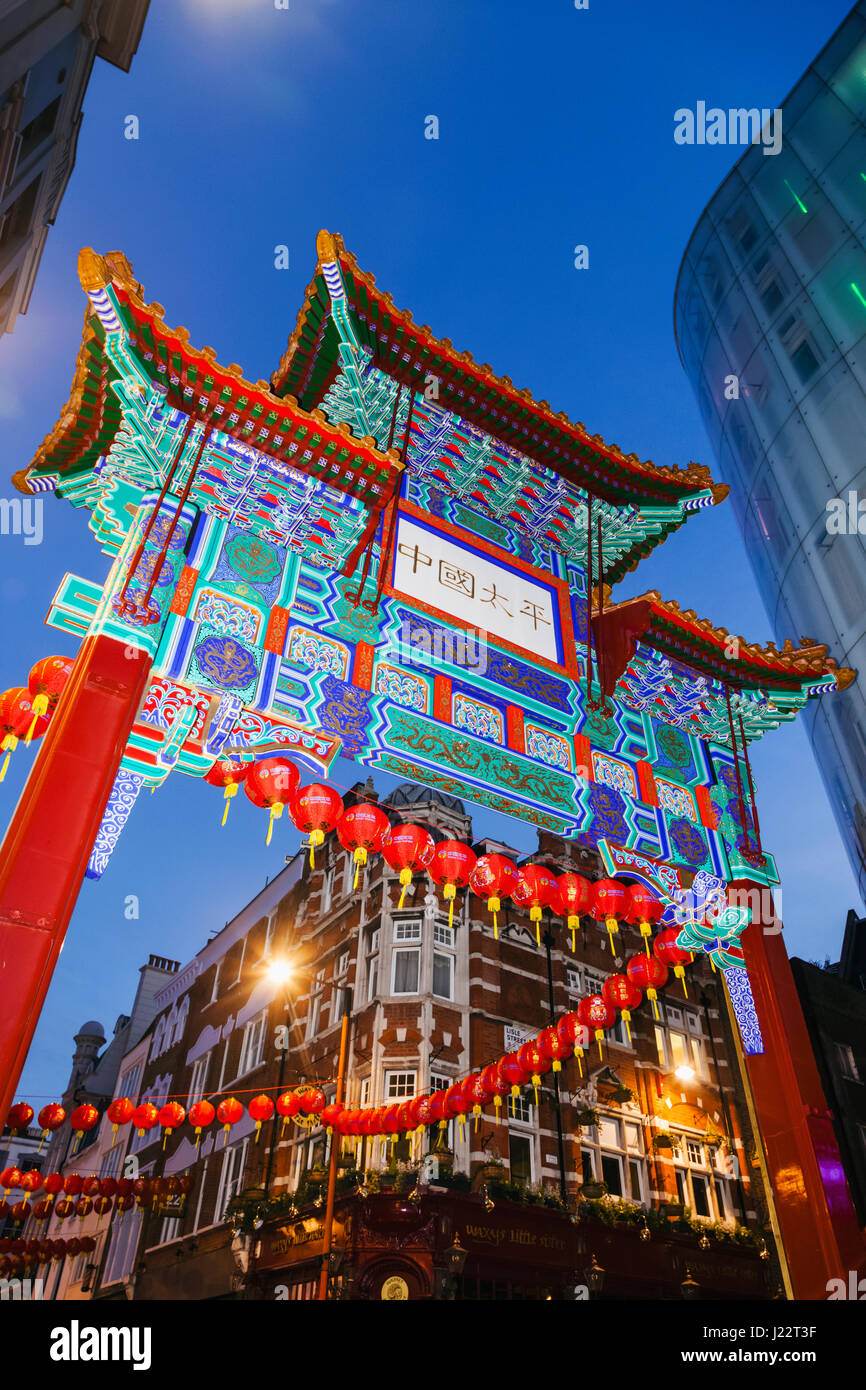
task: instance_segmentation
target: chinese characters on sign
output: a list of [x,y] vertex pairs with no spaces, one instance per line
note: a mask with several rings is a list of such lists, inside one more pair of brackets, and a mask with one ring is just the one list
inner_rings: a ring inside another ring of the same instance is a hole
[[401,515],[398,520],[393,587],[408,597],[427,603],[460,621],[555,662],[561,661],[555,616],[555,592],[518,571],[495,561]]

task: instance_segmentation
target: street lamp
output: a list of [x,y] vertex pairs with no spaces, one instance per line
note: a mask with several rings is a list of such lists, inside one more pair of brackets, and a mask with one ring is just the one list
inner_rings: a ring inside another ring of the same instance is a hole
[[463,1272],[469,1252],[461,1246],[456,1231],[452,1244],[445,1253],[444,1260],[445,1267],[441,1277],[441,1295],[443,1299],[451,1301],[456,1300],[457,1290],[457,1282]]
[[690,1066],[685,1064],[676,1068],[674,1073],[677,1078],[684,1082],[688,1082],[694,1079],[695,1075],[695,1070]]
[[700,1289],[700,1285],[692,1277],[690,1268],[687,1266],[685,1272],[685,1277],[680,1286],[681,1290],[681,1295],[684,1300],[691,1301],[695,1300],[699,1297]]
[[585,1272],[585,1278],[588,1289],[591,1296],[597,1296],[601,1294],[604,1285],[606,1270],[598,1263],[597,1256],[593,1253],[591,1266]]

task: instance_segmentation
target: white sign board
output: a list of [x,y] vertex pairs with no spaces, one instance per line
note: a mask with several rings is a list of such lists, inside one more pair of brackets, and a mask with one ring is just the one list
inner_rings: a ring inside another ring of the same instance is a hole
[[558,622],[554,607],[556,592],[514,569],[497,563],[478,552],[401,514],[397,524],[393,589],[436,608],[469,627],[476,628],[554,662],[561,662],[557,640]]
[[522,1044],[530,1040],[535,1036],[532,1032],[515,1027],[506,1025],[504,1029],[504,1042],[506,1052],[512,1052],[517,1051]]

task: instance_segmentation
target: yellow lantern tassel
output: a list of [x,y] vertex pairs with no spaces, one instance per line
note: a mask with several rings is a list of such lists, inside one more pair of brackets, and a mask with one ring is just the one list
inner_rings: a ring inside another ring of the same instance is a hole
[[449,903],[449,927],[453,928],[454,902],[456,894],[456,886],[452,883],[447,883],[444,888],[444,897]]
[[201,1135],[202,1131],[200,1127],[197,1127],[194,1132],[195,1142],[195,1146],[196,1150],[199,1146],[201,1141]]
[[488,899],[488,910],[492,912],[494,927],[494,937],[498,942],[498,913],[501,908],[501,902],[498,897],[494,896]]
[[367,861],[367,850],[363,847],[359,847],[354,851],[355,871],[353,886],[355,890],[358,887],[360,872],[362,866],[366,865]]
[[540,1083],[540,1077],[534,1074],[531,1079],[534,1093],[534,1101],[536,1109],[539,1107],[538,1095],[538,1086]]
[[502,1097],[498,1093],[494,1095],[494,1122],[499,1124],[499,1112],[502,1107]]
[[398,910],[402,910],[407,889],[412,880],[412,870],[408,867],[404,867],[400,872],[399,881],[402,887],[402,889],[398,905]]
[[584,1053],[582,1046],[578,1045],[575,1050],[575,1055],[578,1062],[579,1072],[579,1076],[583,1078],[583,1066],[582,1061]]
[[266,846],[271,844],[272,833],[274,820],[281,816],[283,808],[283,803],[275,802],[270,809],[270,814],[266,839]]
[[651,988],[646,991],[651,1001],[654,1019],[658,1021],[660,1016],[659,1015],[657,1000],[657,994],[655,989]]
[[623,1008],[622,1013],[622,1017],[625,1024],[629,1043],[631,1043],[630,1020],[631,1015],[629,1010]]
[[644,940],[645,950],[648,959],[650,955],[649,942],[652,932],[650,924],[646,921],[640,921],[640,932]]
[[255,1124],[255,1128],[256,1132],[255,1137],[255,1143],[258,1144],[260,1136],[262,1127],[262,1122],[258,1119]]
[[680,965],[677,965],[674,970],[675,976],[681,979],[684,996],[687,1000],[688,996],[684,968]]
[[606,927],[608,932],[611,955],[615,955],[614,941],[613,938],[618,931],[617,919],[609,915],[606,919]]
[[598,1047],[600,1060],[603,1060],[602,1043],[604,1035],[603,1030],[597,1029],[595,1034]]
[[224,792],[224,799],[225,803],[221,826],[224,828],[226,824],[231,800],[237,793],[239,784],[235,782],[226,785]]
[[541,944],[540,931],[540,923],[542,912],[540,907],[535,906],[530,909],[530,919],[535,922],[536,928],[536,934],[537,944],[539,948]]
[[6,749],[6,755],[0,770],[0,783],[5,779],[6,773],[11,755],[17,745],[17,738],[11,734],[5,736],[0,747],[0,751]]
[[572,953],[576,953],[576,928],[579,924],[579,918],[573,915],[568,917],[568,921],[567,925],[571,935],[571,947]]

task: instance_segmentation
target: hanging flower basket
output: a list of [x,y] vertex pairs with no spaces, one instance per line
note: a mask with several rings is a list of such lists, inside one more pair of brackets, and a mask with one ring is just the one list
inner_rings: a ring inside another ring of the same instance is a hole
[[577,1119],[578,1126],[582,1128],[594,1126],[597,1126],[599,1118],[596,1110],[590,1108],[586,1108],[578,1112]]
[[672,1151],[674,1147],[674,1142],[670,1135],[663,1133],[658,1133],[653,1136],[652,1144],[654,1149],[659,1150],[665,1150]]

